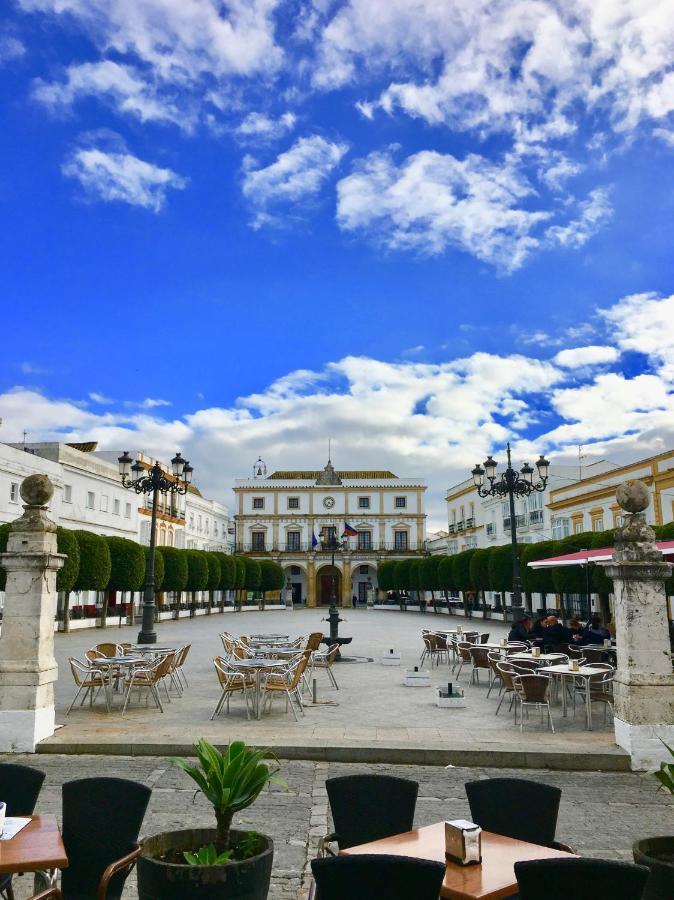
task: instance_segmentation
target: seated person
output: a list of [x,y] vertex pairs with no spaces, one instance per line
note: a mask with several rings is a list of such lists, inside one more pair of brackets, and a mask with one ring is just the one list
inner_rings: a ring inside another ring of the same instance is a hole
[[577,617],[572,617],[568,622],[568,627],[571,631],[574,637],[577,635],[582,635],[583,627]]
[[601,616],[593,615],[583,631],[580,643],[583,645],[594,644],[602,644],[605,639],[610,639],[611,635],[607,628],[603,627]]
[[531,626],[529,633],[528,640],[541,647],[543,640],[543,634],[544,624],[548,618],[540,616],[534,620]]
[[532,620],[530,616],[524,615],[523,617],[513,624],[508,635],[508,641],[519,641],[517,642],[528,641],[530,638],[530,633],[532,626]]
[[544,646],[553,646],[567,644],[571,642],[572,638],[572,632],[558,621],[557,616],[550,616],[544,621],[543,632],[543,640]]

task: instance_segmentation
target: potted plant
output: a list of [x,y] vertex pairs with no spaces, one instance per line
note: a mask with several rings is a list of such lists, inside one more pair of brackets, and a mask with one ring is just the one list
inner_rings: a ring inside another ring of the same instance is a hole
[[[642,900],[670,900],[674,895],[674,836],[658,836],[644,839],[636,842],[633,846],[633,855],[636,863],[648,866],[651,872]],[[674,750],[666,744],[664,745],[672,756],[673,762],[662,762],[659,769],[652,774],[660,782],[660,789],[664,789],[674,796]]]
[[234,814],[250,806],[269,782],[286,785],[276,774],[278,766],[263,761],[272,755],[268,751],[250,748],[242,741],[231,742],[223,753],[202,738],[195,746],[198,766],[181,759],[175,762],[196,782],[198,788],[212,805],[215,814],[216,828],[197,828],[163,833],[146,839],[143,843],[137,864],[138,900],[218,900],[222,898],[244,900],[267,900],[273,857],[273,842],[268,836],[252,831],[235,830],[231,827]]

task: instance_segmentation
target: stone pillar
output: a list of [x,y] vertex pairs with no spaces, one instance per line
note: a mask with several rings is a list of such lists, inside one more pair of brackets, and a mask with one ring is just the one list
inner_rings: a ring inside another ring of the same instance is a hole
[[37,743],[54,733],[55,717],[53,684],[58,674],[54,651],[54,620],[56,608],[56,575],[66,558],[57,552],[56,526],[46,515],[47,504],[53,495],[53,486],[47,476],[36,474],[25,479],[21,486],[21,496],[25,502],[23,515],[12,524],[5,553],[1,555],[2,565],[6,572],[5,602],[0,640],[0,751],[34,752]]
[[350,556],[344,555],[342,563],[342,608],[353,608],[353,603],[352,598],[353,594],[352,577],[352,568]]
[[307,608],[316,608],[316,581],[315,560],[313,555],[307,559],[306,580],[307,578]]
[[616,492],[619,506],[628,513],[625,524],[616,530],[615,547],[612,563],[606,565],[607,575],[613,579],[615,604],[614,614],[618,665],[614,685],[616,743],[629,753],[634,770],[657,768],[660,762],[671,757],[661,741],[674,745],[674,679],[668,627],[667,607],[664,583],[671,573],[672,565],[664,561],[655,544],[655,533],[647,524],[643,512],[649,505],[649,489],[640,481],[622,484]]

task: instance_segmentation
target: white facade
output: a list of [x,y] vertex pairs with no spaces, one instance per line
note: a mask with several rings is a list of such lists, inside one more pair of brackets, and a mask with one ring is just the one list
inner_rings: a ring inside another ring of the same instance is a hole
[[296,602],[305,602],[311,606],[326,602],[326,592],[329,588],[330,555],[321,550],[320,536],[331,534],[340,539],[347,524],[358,533],[348,539],[348,551],[337,554],[335,565],[339,582],[338,595],[343,605],[350,605],[353,597],[363,603],[369,589],[376,588],[376,568],[379,561],[423,552],[425,539],[424,484],[420,479],[402,479],[387,471],[335,471],[329,462],[323,471],[279,471],[267,477],[261,466],[259,476],[235,481],[237,551],[259,557],[272,556],[284,566]]

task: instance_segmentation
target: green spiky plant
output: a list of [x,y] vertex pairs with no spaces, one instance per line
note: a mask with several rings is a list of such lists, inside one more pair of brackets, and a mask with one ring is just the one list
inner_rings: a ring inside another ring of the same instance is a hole
[[661,762],[659,769],[652,773],[654,777],[658,780],[662,789],[667,790],[670,794],[674,795],[674,749],[663,741],[662,742],[672,756],[673,762]]
[[[253,804],[266,784],[275,783],[287,788],[287,784],[275,774],[279,771],[276,759],[268,749],[257,750],[249,747],[242,741],[231,742],[223,753],[203,738],[195,746],[198,766],[181,759],[176,760],[176,764],[194,780],[200,790],[213,807],[217,823],[216,840],[211,852],[210,847],[202,848],[195,854],[184,853],[186,859],[190,864],[201,865],[222,864],[231,860],[230,834],[233,815]],[[275,762],[271,766],[263,761],[270,758]]]

